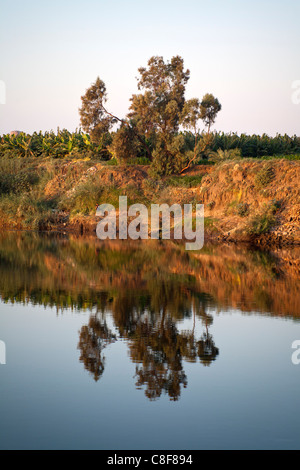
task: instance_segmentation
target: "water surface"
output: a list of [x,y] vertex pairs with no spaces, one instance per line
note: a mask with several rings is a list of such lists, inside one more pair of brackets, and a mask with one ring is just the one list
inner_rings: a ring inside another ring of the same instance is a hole
[[142,242],[103,242],[93,237],[88,238],[27,233],[8,233],[0,235],[0,339],[6,344],[6,365],[0,365],[0,449],[188,449],[298,449],[300,437],[300,366],[292,363],[292,343],[300,337],[299,250],[278,250],[274,252],[264,252],[226,246],[205,246],[200,252],[186,252],[182,246],[169,242],[146,241]]

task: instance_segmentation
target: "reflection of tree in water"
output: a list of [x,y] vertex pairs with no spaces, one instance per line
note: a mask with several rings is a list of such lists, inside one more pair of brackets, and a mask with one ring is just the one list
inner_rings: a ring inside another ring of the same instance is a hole
[[116,337],[109,329],[105,321],[101,321],[94,315],[89,318],[89,324],[81,327],[78,347],[81,351],[80,360],[84,365],[85,369],[89,371],[93,376],[95,381],[98,381],[104,371],[105,358],[103,354],[103,350],[107,344],[109,344],[115,341]]
[[201,363],[205,366],[210,366],[211,362],[215,360],[219,353],[219,349],[215,346],[212,336],[208,332],[204,332],[200,340],[197,344],[198,348],[197,352]]
[[[200,339],[197,343],[197,355],[199,358],[201,363],[205,366],[210,366],[211,363],[216,360],[216,359],[219,354],[219,349],[215,346],[212,335],[209,333],[208,328],[213,322],[213,317],[202,310],[198,315],[201,316],[202,322],[205,326],[205,330],[202,335]],[[195,325],[195,319],[194,322]]]
[[[184,313],[181,318],[185,317],[188,312],[193,312],[193,329],[188,331],[179,331],[175,323],[180,317],[178,310],[175,314],[168,309],[170,299],[161,297],[162,308],[155,312],[149,296],[144,296],[138,300],[134,295],[117,297],[111,306],[116,326],[120,336],[128,341],[131,360],[136,364],[136,386],[140,389],[145,387],[145,395],[151,400],[157,399],[164,393],[168,394],[171,400],[175,401],[179,399],[181,393],[181,389],[187,387],[187,377],[183,368],[183,360],[195,363],[198,359],[204,366],[209,366],[216,358],[219,353],[208,330],[213,320],[211,315],[206,314],[206,297],[196,298],[192,296],[191,303],[182,305]],[[94,375],[95,380],[99,379],[104,370],[103,350],[106,345],[116,340],[116,336],[109,330],[105,322],[99,320],[96,316],[91,316],[88,326],[81,327],[79,346],[81,353],[80,359],[88,370]],[[195,331],[196,317],[200,319],[205,326],[205,331],[199,339],[196,338]]]
[[134,335],[129,338],[130,340],[129,346],[132,360],[138,363],[136,369],[137,387],[146,386],[145,394],[151,400],[159,398],[163,392],[167,393],[172,401],[176,401],[180,397],[182,385],[185,389],[187,385],[187,378],[183,368],[182,361],[196,362],[198,358],[203,365],[210,365],[220,352],[214,344],[212,336],[208,332],[208,320],[213,321],[211,316],[205,315],[206,325],[206,331],[201,337],[199,341],[196,340],[195,333],[195,311],[194,314],[194,326],[192,331],[185,331],[179,332],[173,320],[163,312],[160,318],[156,319],[150,318],[140,319],[136,327]]
[[138,364],[136,368],[136,375],[137,379],[136,386],[139,388],[146,384],[146,389],[145,393],[148,398],[152,400],[160,397],[162,392],[166,392],[172,400],[177,400],[180,395],[181,386],[186,387],[187,383],[187,378],[182,366],[181,348],[179,342],[180,339],[174,322],[169,318],[164,319],[164,314],[162,319],[157,321],[152,321],[147,318],[138,322],[134,335],[130,337],[129,347],[131,359]]

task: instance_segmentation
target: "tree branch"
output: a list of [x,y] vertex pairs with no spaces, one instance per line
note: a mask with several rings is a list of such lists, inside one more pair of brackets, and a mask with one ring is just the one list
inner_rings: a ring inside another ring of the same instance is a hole
[[[196,159],[197,155],[195,151],[193,158],[189,161],[187,166],[180,171],[179,174],[181,174],[186,170],[189,168],[192,163],[195,159]],[[201,152],[204,152],[208,146],[209,145],[209,141],[208,139],[204,147],[204,148],[201,149]],[[209,134],[206,136],[209,137]]]

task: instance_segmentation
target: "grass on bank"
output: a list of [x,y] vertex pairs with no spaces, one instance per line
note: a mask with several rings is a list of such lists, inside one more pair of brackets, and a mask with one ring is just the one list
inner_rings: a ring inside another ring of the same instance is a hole
[[[200,187],[202,182],[202,175],[176,175],[160,179],[146,178],[143,184],[143,189],[139,189],[133,184],[124,188],[119,188],[112,182],[108,184],[99,183],[99,176],[90,175],[80,183],[81,176],[86,173],[88,169],[99,163],[99,159],[79,160],[61,160],[49,158],[2,158],[0,160],[0,217],[11,225],[17,220],[22,221],[22,228],[42,229],[56,223],[58,214],[64,213],[73,217],[77,215],[94,215],[97,204],[108,203],[117,207],[119,203],[119,196],[126,195],[128,199],[128,204],[131,205],[137,202],[145,204],[165,202],[163,196],[167,199],[171,188],[191,188]],[[252,216],[249,212],[249,205],[239,203],[234,210],[241,217],[249,216],[248,227],[248,233],[257,235],[268,232],[276,222],[276,214],[279,208],[276,203],[266,204],[260,212]],[[273,178],[272,162],[269,161],[262,165],[256,176],[255,183],[258,189],[267,187]],[[45,190],[48,184],[60,184],[62,180],[62,190],[60,195],[49,195]],[[206,228],[213,229],[213,222],[206,218]],[[259,162],[258,158],[250,161]],[[108,161],[103,165],[109,165]],[[241,162],[246,160],[241,158]]]
[[247,232],[252,235],[261,235],[266,233],[270,231],[276,224],[276,215],[280,207],[280,202],[275,200],[264,204],[260,211],[251,217],[248,223]]

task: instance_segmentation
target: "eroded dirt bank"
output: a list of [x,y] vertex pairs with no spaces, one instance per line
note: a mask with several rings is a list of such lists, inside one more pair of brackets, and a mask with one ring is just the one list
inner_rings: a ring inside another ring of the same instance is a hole
[[[258,161],[251,160],[227,161],[214,166],[199,166],[179,177],[167,177],[160,180],[151,177],[148,166],[110,166],[98,163],[90,164],[79,162],[58,162],[52,177],[48,180],[42,190],[46,201],[55,201],[54,208],[43,217],[34,225],[19,208],[5,212],[2,206],[0,223],[1,229],[36,229],[42,231],[55,230],[82,233],[94,233],[99,219],[95,215],[96,203],[108,202],[117,206],[119,195],[127,195],[129,204],[142,203],[148,206],[153,203],[183,204],[188,203],[203,203],[205,208],[205,227],[206,239],[263,245],[300,245],[300,162],[283,160]],[[88,201],[85,206],[81,201],[83,197],[83,188],[85,188],[84,196]],[[102,188],[97,199],[94,192],[98,188]]]

